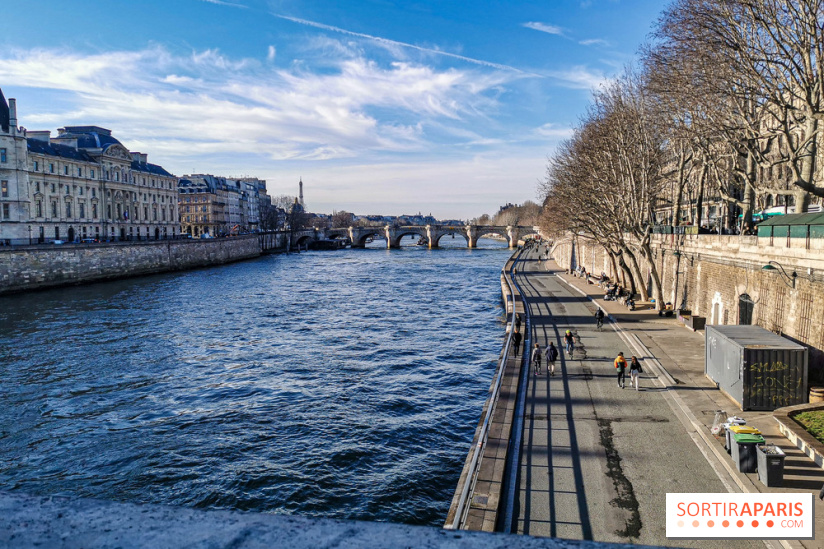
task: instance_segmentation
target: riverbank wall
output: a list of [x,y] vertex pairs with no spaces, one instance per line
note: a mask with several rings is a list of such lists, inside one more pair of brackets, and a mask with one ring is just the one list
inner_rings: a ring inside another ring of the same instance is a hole
[[157,241],[90,244],[69,244],[46,246],[24,246],[0,249],[0,295],[25,291],[183,270],[222,264],[258,257],[263,253],[264,244],[256,234],[229,238],[165,240]]
[[511,503],[507,493],[511,481],[510,476],[513,458],[511,444],[512,430],[516,420],[516,399],[521,378],[520,361],[510,350],[511,322],[513,312],[523,317],[524,311],[522,297],[512,279],[512,272],[520,251],[516,251],[506,263],[501,276],[502,300],[506,308],[508,322],[503,346],[494,378],[491,383],[487,397],[444,524],[444,528],[488,532],[504,531],[507,509],[511,510]]
[[[808,347],[810,354],[810,383],[824,383],[824,323],[819,322],[820,312],[824,307],[824,239],[782,239],[732,235],[654,235],[652,245],[654,263],[661,279],[664,300],[673,304],[673,308],[689,311],[690,316],[702,317],[708,325],[749,324],[758,325]],[[616,276],[613,264],[603,247],[592,241],[576,237],[558,241],[552,250],[552,257],[562,268],[573,269],[580,265],[596,276],[603,272],[615,280]],[[639,256],[639,263],[649,291],[652,287],[649,266]],[[772,265],[774,269],[764,269],[764,265]]]

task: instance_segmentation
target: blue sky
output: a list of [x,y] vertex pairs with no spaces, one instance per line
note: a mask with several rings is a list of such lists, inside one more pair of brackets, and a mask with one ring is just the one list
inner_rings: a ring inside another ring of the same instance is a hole
[[306,203],[313,212],[344,210],[362,214],[431,213],[440,218],[469,218],[496,211],[503,203],[536,199],[548,156],[584,113],[591,91],[631,62],[664,5],[656,0],[433,1],[399,2],[372,0],[326,2],[283,0],[98,0],[29,0],[5,6],[0,28],[0,86],[7,97],[17,97],[19,124],[31,130],[56,129],[65,125],[94,124],[109,128],[130,150],[139,151],[177,175],[195,172],[231,176],[249,175],[267,179],[270,195],[296,194],[298,178],[304,179]]

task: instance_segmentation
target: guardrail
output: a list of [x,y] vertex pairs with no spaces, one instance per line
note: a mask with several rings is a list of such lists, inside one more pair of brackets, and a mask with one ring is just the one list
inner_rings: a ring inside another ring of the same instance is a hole
[[[474,492],[474,487],[480,467],[480,457],[483,453],[484,448],[488,438],[490,425],[495,410],[505,370],[511,344],[512,330],[509,330],[504,349],[498,365],[498,372],[489,401],[476,444],[471,448],[473,452],[468,471],[461,491],[461,495],[454,516],[453,522],[443,527],[447,529],[460,529],[465,522],[469,507],[469,495]],[[512,270],[521,252],[519,249],[511,258],[512,263],[502,270],[511,296],[514,296],[512,277],[507,275],[506,269]],[[513,300],[512,314],[510,318],[511,326],[515,325],[516,308]]]

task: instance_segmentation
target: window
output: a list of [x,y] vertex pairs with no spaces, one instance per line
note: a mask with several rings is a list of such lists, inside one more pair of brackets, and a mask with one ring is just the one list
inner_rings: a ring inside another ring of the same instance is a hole
[[9,192],[8,181],[4,180],[0,182],[0,195],[5,198],[5,197],[9,197]]
[[82,176],[82,168],[78,167],[77,170],[77,176],[80,177]]
[[111,219],[111,205],[107,205],[107,218],[110,219]]
[[144,205],[143,216],[144,220],[148,220],[148,208],[145,206]]
[[36,217],[42,217],[42,201],[38,201],[40,200],[36,201]]
[[7,161],[7,149],[5,148],[0,148],[0,163],[6,163]]
[[92,204],[92,216],[95,220],[98,216],[97,204]]
[[79,196],[83,196],[83,188],[82,186],[80,187],[78,192]]
[[49,163],[50,173],[54,173],[55,172],[55,168],[53,163]]
[[57,203],[54,201],[52,201],[51,204],[51,217],[53,218],[57,218]]
[[10,205],[8,204],[4,204],[2,205],[3,219],[6,220],[10,219]]
[[66,164],[66,166],[64,166],[64,175],[68,175],[69,173],[69,168]]
[[92,174],[90,176],[93,180],[95,177],[95,171],[92,169],[90,173]]
[[96,194],[96,189],[94,188],[91,189],[91,194],[92,198],[95,198]]
[[39,167],[39,165],[38,161],[34,161],[33,164],[33,168],[35,172],[38,171]]
[[40,182],[35,182],[35,190],[36,192],[40,192]]
[[187,206],[185,211],[188,213],[190,212],[190,208],[191,207]]
[[52,183],[51,186],[51,192],[54,193],[56,192],[56,188],[55,183]]
[[72,216],[72,205],[71,203],[67,203],[65,204],[66,218],[71,218]]
[[85,205],[84,203],[80,203],[79,206],[79,217],[82,218],[80,219],[85,218]]

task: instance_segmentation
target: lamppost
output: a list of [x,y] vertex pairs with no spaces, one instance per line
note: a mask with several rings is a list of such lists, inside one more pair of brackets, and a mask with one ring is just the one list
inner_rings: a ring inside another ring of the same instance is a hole
[[[760,269],[763,271],[772,272],[779,271],[783,278],[780,278],[784,284],[791,288],[795,289],[796,285],[796,280],[798,276],[797,272],[794,269],[790,275],[788,275],[783,267],[779,262],[775,261],[770,261]],[[791,280],[792,284],[788,284],[787,280]],[[779,267],[777,270],[775,266]]]

